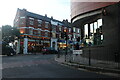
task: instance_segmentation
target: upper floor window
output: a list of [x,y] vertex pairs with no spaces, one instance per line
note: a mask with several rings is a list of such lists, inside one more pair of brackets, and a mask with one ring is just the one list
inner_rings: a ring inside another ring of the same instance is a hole
[[30,25],[34,25],[34,21],[30,20],[29,23]]
[[41,32],[42,31],[38,30],[38,34],[40,37],[41,33]]
[[55,32],[56,32],[56,26],[54,24],[52,27],[52,31]]
[[20,19],[24,19],[25,17],[26,16],[21,16]]
[[78,27],[77,32],[78,33],[80,33],[80,29]]
[[71,33],[71,28],[69,28],[69,33]]
[[59,26],[59,31],[62,31],[61,26]]
[[30,17],[29,18],[30,20],[34,20],[34,18]]
[[41,27],[42,21],[43,20],[38,20],[38,27]]
[[29,29],[29,34],[32,35],[33,35],[33,29]]
[[44,36],[45,34],[45,37],[48,37],[48,32],[45,32]]
[[45,22],[45,28],[48,28],[49,24],[49,22]]
[[74,26],[73,28],[73,32],[76,32],[76,28]]

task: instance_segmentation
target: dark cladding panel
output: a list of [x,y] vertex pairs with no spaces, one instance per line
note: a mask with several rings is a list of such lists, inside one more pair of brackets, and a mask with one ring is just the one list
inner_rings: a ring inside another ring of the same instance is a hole
[[80,14],[93,10],[103,7],[113,4],[115,3],[113,2],[71,2],[71,18],[72,18]]

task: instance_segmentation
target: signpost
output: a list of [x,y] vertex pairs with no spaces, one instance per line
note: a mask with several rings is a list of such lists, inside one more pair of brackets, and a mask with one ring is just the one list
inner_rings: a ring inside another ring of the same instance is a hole
[[73,50],[73,54],[82,54],[84,52],[81,50]]

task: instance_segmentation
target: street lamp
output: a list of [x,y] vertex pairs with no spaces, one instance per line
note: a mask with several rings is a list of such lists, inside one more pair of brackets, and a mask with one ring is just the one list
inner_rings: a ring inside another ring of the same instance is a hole
[[66,62],[67,50],[67,30],[65,28],[64,33],[64,35],[66,39],[66,49],[65,58],[65,62]]

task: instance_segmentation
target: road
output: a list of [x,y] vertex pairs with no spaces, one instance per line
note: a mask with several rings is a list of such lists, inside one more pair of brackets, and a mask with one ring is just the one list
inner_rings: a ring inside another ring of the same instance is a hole
[[68,66],[61,65],[54,61],[54,56],[56,55],[42,55],[38,54],[36,55],[21,55],[11,56],[7,57],[9,56],[4,56],[2,59],[2,66],[3,64],[2,71],[2,77],[5,78],[111,78],[113,77],[103,75],[88,71],[78,70],[74,68],[66,67]]

